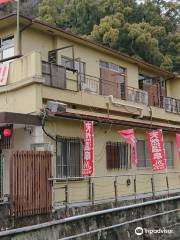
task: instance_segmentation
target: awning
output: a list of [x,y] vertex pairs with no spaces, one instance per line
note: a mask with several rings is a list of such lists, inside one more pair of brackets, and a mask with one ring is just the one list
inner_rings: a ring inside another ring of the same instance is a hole
[[41,123],[41,119],[40,117],[36,115],[26,114],[19,113],[7,112],[0,112],[0,124],[22,124],[29,125],[40,126],[43,124]]

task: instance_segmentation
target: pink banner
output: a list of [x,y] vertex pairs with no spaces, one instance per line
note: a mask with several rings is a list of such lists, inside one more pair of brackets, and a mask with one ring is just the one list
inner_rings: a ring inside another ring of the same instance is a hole
[[0,0],[0,4],[8,2],[15,2],[17,0]]
[[93,126],[93,122],[91,121],[84,121],[84,156],[83,163],[82,176],[89,176],[93,174],[94,170],[94,139]]
[[123,130],[119,131],[120,135],[126,140],[126,142],[132,146],[132,162],[136,167],[138,162],[137,157],[136,141],[134,131],[133,129],[125,129],[127,130]]
[[176,143],[178,156],[178,157],[180,161],[180,134],[176,134]]
[[162,130],[155,130],[148,133],[148,140],[150,155],[151,156],[152,168],[153,171],[163,170],[166,169],[166,162],[164,146],[163,141]]
[[9,69],[9,65],[5,64],[0,64],[0,86],[3,86],[7,84],[7,81]]

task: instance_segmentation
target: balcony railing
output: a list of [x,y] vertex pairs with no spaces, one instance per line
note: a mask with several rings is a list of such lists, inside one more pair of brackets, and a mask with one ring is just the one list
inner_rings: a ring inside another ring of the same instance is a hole
[[81,74],[76,71],[55,64],[51,64],[43,61],[42,66],[42,73],[45,80],[45,85],[62,89],[67,89],[77,91],[83,91],[101,95],[106,96],[112,95],[113,97],[124,100],[130,101],[136,103],[147,105],[148,103],[148,93],[145,91],[131,87],[127,86],[123,83],[122,83],[117,80],[104,79],[93,76],[86,74]]
[[166,112],[170,112],[180,114],[180,100],[174,98],[168,97],[164,97],[163,102],[163,106]]

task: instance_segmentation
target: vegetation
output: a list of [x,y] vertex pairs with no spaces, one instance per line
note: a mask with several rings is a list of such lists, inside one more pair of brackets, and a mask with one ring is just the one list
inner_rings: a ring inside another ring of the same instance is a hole
[[22,2],[28,4],[34,2],[35,9],[23,7],[25,8],[21,10],[28,12],[31,11],[31,14],[25,14],[28,15],[34,15],[37,10],[37,2],[39,4],[37,17],[51,24],[54,24],[64,29],[83,36],[112,48],[161,67],[171,71],[179,71],[180,67],[180,29],[180,10],[180,5],[179,0],[175,1],[155,0],[146,0],[142,1],[138,0],[57,0],[31,0]]

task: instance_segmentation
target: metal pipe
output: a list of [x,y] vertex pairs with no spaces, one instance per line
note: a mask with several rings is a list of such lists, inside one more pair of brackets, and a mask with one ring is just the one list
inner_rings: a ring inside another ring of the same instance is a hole
[[[130,174],[124,174],[112,175],[108,175],[94,176],[78,177],[69,177],[68,176],[68,180],[87,180],[91,178],[91,179],[104,178],[110,178],[121,177],[126,176],[124,177],[134,176],[135,178],[135,174],[128,173]],[[49,181],[66,181],[67,179],[67,178],[48,178]],[[138,176],[152,176],[152,173],[140,173],[138,174],[136,175]],[[180,174],[180,172],[179,171],[176,171],[172,172],[167,172],[170,174]],[[156,173],[153,175],[163,175],[167,173],[158,172],[160,173]]]
[[80,234],[74,235],[72,236],[59,239],[57,240],[65,240],[76,239],[77,237],[81,237],[94,234],[102,231],[106,231],[109,230],[123,226],[127,224],[130,224],[138,222],[152,218],[165,215],[171,213],[177,212],[180,211],[180,208],[176,208],[178,209],[171,210],[164,212],[148,216],[143,217],[136,219],[132,219],[134,220],[124,222],[119,224],[115,224],[107,227],[101,228],[87,232]]
[[[51,227],[55,225],[61,224],[74,221],[84,219],[82,218],[87,218],[109,213],[126,210],[133,208],[141,207],[151,205],[157,203],[159,203],[171,201],[180,199],[180,196],[175,196],[173,197],[165,198],[161,199],[148,201],[143,203],[141,203],[125,206],[120,207],[116,208],[103,210],[95,212],[93,212],[76,216],[70,217],[64,219],[56,220],[48,222],[26,227],[9,230],[0,232],[0,237],[2,237],[16,234],[20,233],[27,232],[44,228]],[[176,210],[172,210],[168,212],[172,212]],[[133,222],[133,221],[134,220],[130,221]]]

